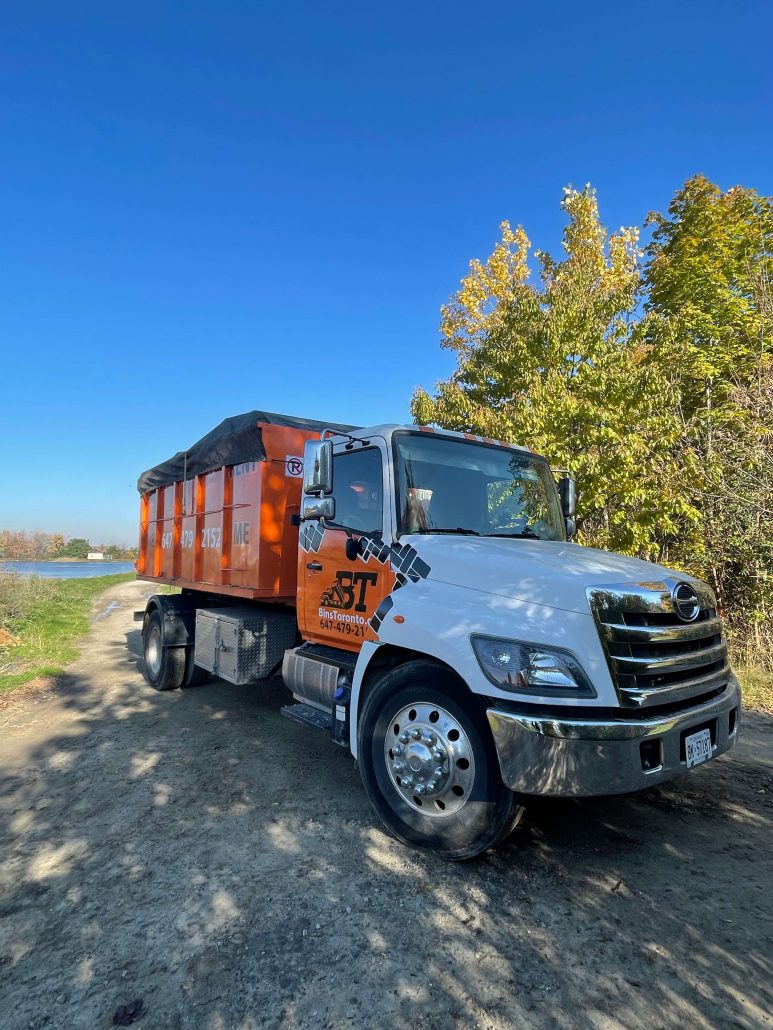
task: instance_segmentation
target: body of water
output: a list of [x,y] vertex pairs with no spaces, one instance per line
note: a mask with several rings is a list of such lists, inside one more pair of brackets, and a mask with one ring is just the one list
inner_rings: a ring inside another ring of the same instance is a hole
[[54,562],[10,562],[0,563],[0,571],[2,572],[62,579],[77,578],[88,578],[125,573],[134,571],[134,564],[130,561],[92,561]]

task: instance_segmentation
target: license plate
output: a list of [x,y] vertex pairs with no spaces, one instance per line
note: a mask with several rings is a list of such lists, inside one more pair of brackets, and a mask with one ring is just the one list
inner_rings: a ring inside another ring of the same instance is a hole
[[711,756],[712,750],[710,733],[710,729],[704,729],[685,737],[685,742],[686,764],[688,769],[708,760]]

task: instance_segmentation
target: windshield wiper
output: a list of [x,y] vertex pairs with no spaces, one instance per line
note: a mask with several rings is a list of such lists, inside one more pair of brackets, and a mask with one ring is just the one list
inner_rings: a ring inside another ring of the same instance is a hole
[[461,527],[455,528],[421,528],[415,531],[418,534],[446,534],[471,535],[480,536],[481,534],[477,531],[473,529]]
[[524,529],[524,530],[513,532],[498,532],[484,534],[488,537],[509,538],[525,538],[542,540],[543,538],[529,529]]

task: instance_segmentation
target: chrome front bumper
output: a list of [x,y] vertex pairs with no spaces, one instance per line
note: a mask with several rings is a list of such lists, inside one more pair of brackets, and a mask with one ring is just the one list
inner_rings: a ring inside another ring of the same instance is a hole
[[487,711],[505,784],[517,793],[562,796],[589,796],[628,793],[666,781],[687,770],[684,754],[684,737],[687,732],[707,727],[711,730],[712,758],[730,749],[737,741],[740,719],[740,693],[737,681],[733,675],[722,693],[711,701],[667,716],[632,719],[593,719],[586,708],[580,713],[575,709],[565,717],[518,713],[495,707]]

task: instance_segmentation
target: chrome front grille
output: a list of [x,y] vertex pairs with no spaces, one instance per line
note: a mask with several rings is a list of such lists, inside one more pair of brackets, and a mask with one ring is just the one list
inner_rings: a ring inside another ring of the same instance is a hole
[[687,623],[677,614],[679,580],[644,583],[590,589],[588,594],[609,667],[621,704],[633,707],[660,705],[689,700],[717,691],[727,683],[730,671],[721,621],[717,616],[713,594],[705,584],[691,583],[698,595],[700,610],[695,620]]

